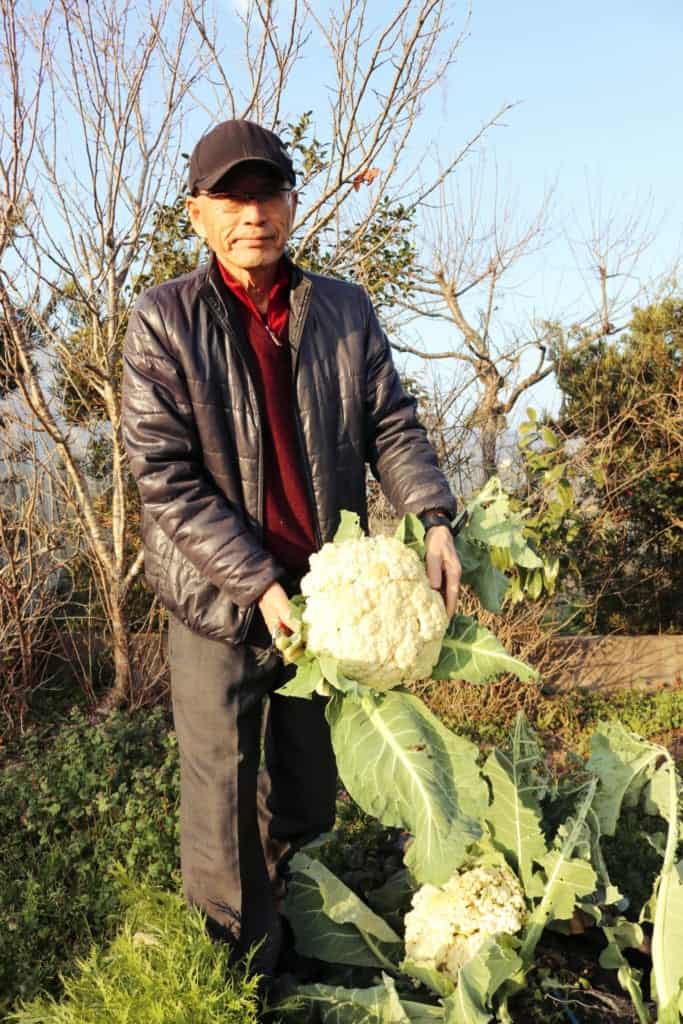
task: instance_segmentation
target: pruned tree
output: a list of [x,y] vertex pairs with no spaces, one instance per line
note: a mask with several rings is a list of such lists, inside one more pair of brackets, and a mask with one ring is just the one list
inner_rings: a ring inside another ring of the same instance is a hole
[[518,293],[526,262],[545,248],[550,238],[553,191],[547,192],[533,215],[525,220],[517,217],[518,199],[499,188],[497,175],[490,186],[484,161],[480,161],[470,173],[466,187],[450,181],[441,189],[441,200],[425,228],[425,256],[415,276],[413,293],[400,303],[408,313],[441,325],[439,336],[446,340],[431,347],[400,341],[394,347],[445,368],[459,366],[468,378],[469,415],[466,421],[479,449],[480,473],[485,480],[497,472],[500,441],[514,410],[536,385],[550,376],[563,353],[577,352],[622,330],[630,307],[640,291],[640,282],[634,283],[634,268],[649,240],[647,226],[641,214],[616,215],[591,204],[591,226],[572,247],[585,276],[589,298],[578,318],[564,310],[542,317],[519,319],[509,313],[510,297]]

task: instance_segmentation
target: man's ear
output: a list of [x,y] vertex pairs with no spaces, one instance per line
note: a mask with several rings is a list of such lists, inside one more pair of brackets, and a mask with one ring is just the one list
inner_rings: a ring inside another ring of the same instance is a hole
[[201,209],[196,197],[192,196],[188,196],[185,201],[185,205],[193,228],[196,234],[202,239],[206,240],[206,234],[203,226]]

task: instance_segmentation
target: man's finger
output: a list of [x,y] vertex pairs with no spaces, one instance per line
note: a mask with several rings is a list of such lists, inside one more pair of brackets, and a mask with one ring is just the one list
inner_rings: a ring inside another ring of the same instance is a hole
[[444,560],[445,591],[444,598],[447,614],[450,619],[454,614],[456,610],[461,578],[461,567],[459,561],[454,562]]
[[432,588],[441,591],[443,577],[442,564],[443,560],[440,552],[433,552],[428,550],[426,554],[425,565],[429,582]]

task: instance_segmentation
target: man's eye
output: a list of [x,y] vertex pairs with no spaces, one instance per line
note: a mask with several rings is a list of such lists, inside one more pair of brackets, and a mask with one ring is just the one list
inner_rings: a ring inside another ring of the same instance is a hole
[[221,193],[216,197],[235,202],[266,201],[275,197],[278,193],[278,191],[270,191],[247,192],[239,192]]

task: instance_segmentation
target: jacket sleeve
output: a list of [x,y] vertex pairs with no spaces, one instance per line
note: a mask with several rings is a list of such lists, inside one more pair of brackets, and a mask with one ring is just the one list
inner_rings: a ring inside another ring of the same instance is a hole
[[256,535],[249,529],[240,513],[215,486],[204,471],[200,445],[185,376],[168,337],[158,307],[148,293],[142,296],[129,321],[124,350],[122,421],[124,441],[143,506],[171,541],[203,576],[225,592],[231,601],[244,608],[257,600],[272,582],[283,574],[283,570],[260,544]]
[[372,472],[379,481],[386,496],[400,515],[408,513],[418,514],[430,508],[442,508],[451,515],[455,515],[456,503],[445,476],[438,467],[436,454],[424,428],[417,418],[417,401],[403,389],[393,361],[389,341],[380,326],[370,300],[366,295],[368,310],[366,360],[366,437],[368,441],[367,455]]

